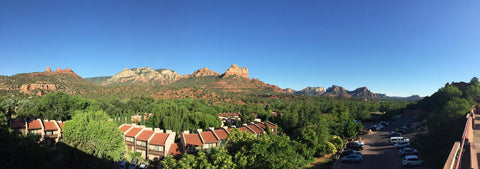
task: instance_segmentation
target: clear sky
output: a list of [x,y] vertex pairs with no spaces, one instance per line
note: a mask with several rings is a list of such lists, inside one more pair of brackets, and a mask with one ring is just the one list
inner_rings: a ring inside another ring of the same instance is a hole
[[123,69],[147,66],[154,68],[167,68],[186,75],[205,66],[222,74],[231,64],[248,67],[250,76],[283,88],[301,89],[308,86],[323,86],[340,85],[349,90],[364,86],[377,93],[385,93],[390,96],[430,95],[447,82],[456,81],[467,81],[480,74],[480,9],[480,0],[445,1],[441,0],[374,0],[264,1],[182,0],[131,0],[93,1],[0,0],[0,75],[11,75],[19,73],[44,71],[47,66],[64,68],[69,67],[82,77],[113,75]]

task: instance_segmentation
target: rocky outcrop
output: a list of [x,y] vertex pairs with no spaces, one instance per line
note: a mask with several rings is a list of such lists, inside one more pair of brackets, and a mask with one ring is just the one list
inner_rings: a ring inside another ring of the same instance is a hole
[[325,93],[326,95],[337,96],[344,96],[348,95],[348,93],[346,89],[340,86],[333,85],[327,89]]
[[366,87],[361,87],[354,90],[355,91],[347,92],[353,97],[368,97],[373,98],[378,97],[378,95],[372,92]]
[[158,84],[168,84],[178,79],[182,76],[174,71],[172,71],[167,69],[163,69],[155,70],[149,67],[139,67],[141,68],[136,68],[130,69],[126,68],[121,71],[121,72],[116,74],[106,81],[107,82],[102,83],[102,85],[107,85],[127,83],[135,83]]
[[[294,94],[307,95],[320,96],[341,97],[350,97],[369,98],[386,98],[388,97],[384,94],[380,94],[371,92],[367,87],[361,87],[356,89],[352,91],[349,91],[344,88],[340,86],[334,85],[332,85],[332,86],[325,90],[324,87],[308,87],[299,91],[295,92],[294,93]],[[287,89],[283,90],[288,93]]]
[[49,76],[53,75],[66,74],[74,77],[81,78],[81,77],[74,72],[74,71],[67,67],[66,69],[62,69],[59,67],[58,66],[56,71],[52,71],[50,67],[48,65],[45,72],[39,72],[30,74],[33,76],[41,75],[45,75]]
[[325,91],[324,87],[308,87],[299,91],[295,92],[295,94],[311,95],[318,96],[322,95],[326,92]]
[[187,75],[187,77],[192,78],[200,77],[211,76],[220,76],[221,74],[215,71],[213,71],[207,68],[208,67],[203,67],[205,68],[202,68],[196,71],[189,75]]
[[293,94],[297,92],[296,90],[289,88],[287,88],[282,90],[286,93],[288,93]]
[[236,75],[237,76],[243,77],[248,79],[249,77],[248,73],[248,69],[244,67],[241,68],[234,64],[232,65],[230,65],[232,66],[228,68],[222,76],[223,77],[227,77]]
[[51,83],[45,82],[36,82],[38,83],[25,84],[21,85],[20,90],[21,93],[29,94],[36,91],[40,94],[36,94],[38,95],[42,95],[43,93],[43,91],[47,91],[56,92],[57,90],[57,85]]

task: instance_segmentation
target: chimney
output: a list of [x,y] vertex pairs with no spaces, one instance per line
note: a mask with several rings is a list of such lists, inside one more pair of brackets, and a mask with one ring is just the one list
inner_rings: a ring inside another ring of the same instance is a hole
[[189,134],[189,130],[186,130],[182,132],[185,134]]
[[166,130],[166,133],[172,133],[172,130]]
[[214,130],[214,127],[209,127],[208,129],[212,131]]
[[198,134],[199,133],[203,131],[202,129],[197,129]]

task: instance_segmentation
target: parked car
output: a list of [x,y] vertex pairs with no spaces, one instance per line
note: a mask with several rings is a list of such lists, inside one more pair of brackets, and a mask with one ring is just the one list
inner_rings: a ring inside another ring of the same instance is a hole
[[129,169],[135,169],[138,162],[138,159],[135,158],[131,160],[129,167]]
[[120,166],[119,164],[120,169],[126,169],[128,165],[128,162],[127,161],[124,161],[120,162]]
[[404,148],[400,150],[399,151],[399,155],[403,156],[410,155],[416,155],[418,154],[418,150],[411,148],[407,147],[405,148]]
[[376,126],[371,126],[367,129],[373,131],[377,131],[380,129]]
[[395,144],[401,141],[409,141],[409,139],[408,138],[400,137],[390,137],[390,138],[389,142],[393,144]]
[[363,161],[363,159],[361,155],[355,154],[349,154],[351,155],[345,156],[343,157],[342,160],[343,163],[359,163]]
[[357,140],[353,142],[356,143],[362,146],[364,146],[364,142],[362,141]]
[[390,138],[391,137],[400,137],[402,134],[398,132],[393,132],[391,133],[386,136]]
[[143,162],[139,164],[139,168],[137,169],[147,169],[148,168],[148,164],[144,162]]
[[388,121],[381,121],[379,124],[386,126],[390,125],[392,123]]
[[351,142],[349,143],[347,143],[346,146],[347,149],[352,149],[357,151],[362,150],[364,149],[364,145],[358,144],[360,143]]
[[401,142],[396,142],[398,143],[394,144],[394,148],[398,149],[399,148],[405,148],[409,146],[410,146],[410,145],[409,141],[399,141]]
[[355,154],[362,155],[362,153],[354,150],[346,150],[342,152],[341,156],[347,156],[351,154]]
[[385,128],[385,126],[379,123],[380,124],[376,124],[373,126],[379,127],[377,128],[381,129]]
[[417,155],[408,155],[404,157],[403,157],[402,161],[402,165],[404,166],[408,166],[421,165],[423,161],[420,159],[419,159]]

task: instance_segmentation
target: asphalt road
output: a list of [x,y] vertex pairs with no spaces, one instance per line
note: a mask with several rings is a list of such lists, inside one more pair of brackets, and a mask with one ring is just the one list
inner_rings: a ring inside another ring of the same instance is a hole
[[[361,151],[363,158],[364,159],[362,163],[342,163],[340,158],[336,165],[334,169],[399,169],[404,168],[401,163],[401,158],[398,154],[398,150],[394,149],[392,144],[390,144],[387,142],[389,138],[385,136],[396,128],[402,125],[402,122],[397,121],[393,123],[385,128],[377,132],[373,132],[367,135],[360,136],[364,139],[365,149]],[[411,167],[417,169],[423,168],[421,167]]]

